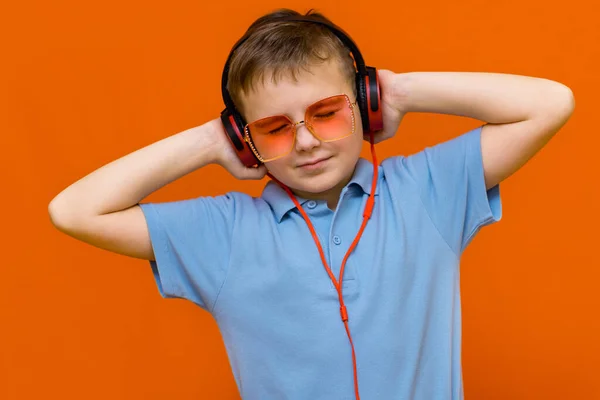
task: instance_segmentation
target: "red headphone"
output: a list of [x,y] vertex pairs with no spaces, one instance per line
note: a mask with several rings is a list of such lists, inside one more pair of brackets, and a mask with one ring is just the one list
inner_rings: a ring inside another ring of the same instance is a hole
[[[326,21],[309,16],[287,16],[281,17],[280,22],[294,21],[320,24],[326,27],[340,39],[345,46],[349,48],[355,61],[357,71],[355,79],[357,92],[357,102],[359,107],[364,133],[370,133],[383,129],[380,88],[376,68],[365,65],[364,60],[358,48],[349,36],[340,28]],[[245,166],[250,167],[261,164],[244,139],[244,129],[246,122],[236,108],[227,90],[227,83],[230,61],[235,50],[248,39],[250,32],[247,33],[233,46],[225,65],[222,76],[222,96],[226,108],[221,113],[221,119],[227,135],[237,155]]]

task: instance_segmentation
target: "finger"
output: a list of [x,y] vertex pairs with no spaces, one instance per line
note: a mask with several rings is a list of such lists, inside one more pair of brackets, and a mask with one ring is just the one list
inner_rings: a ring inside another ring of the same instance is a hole
[[250,180],[255,179],[261,179],[265,176],[267,171],[265,166],[262,163],[260,166],[256,167],[243,167],[243,168],[240,172],[240,178],[242,179],[246,179]]

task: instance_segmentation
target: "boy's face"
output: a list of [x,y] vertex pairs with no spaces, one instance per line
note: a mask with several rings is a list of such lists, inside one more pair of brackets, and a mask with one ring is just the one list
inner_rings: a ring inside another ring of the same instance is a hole
[[[355,118],[355,130],[353,134],[337,141],[323,142],[313,135],[303,123],[297,126],[295,143],[289,155],[264,163],[270,173],[300,196],[306,198],[328,200],[329,205],[336,204],[341,190],[351,178],[362,148],[363,134],[359,109],[357,105],[352,105]],[[294,122],[304,120],[306,108],[317,101],[335,95],[346,94],[352,103],[356,100],[352,85],[344,78],[336,61],[312,66],[308,71],[302,70],[297,74],[297,83],[290,77],[283,78],[275,85],[269,76],[265,76],[264,84],[258,84],[253,91],[242,95],[244,116],[248,122],[275,115],[286,115]],[[325,159],[317,165],[302,167],[305,163]]]

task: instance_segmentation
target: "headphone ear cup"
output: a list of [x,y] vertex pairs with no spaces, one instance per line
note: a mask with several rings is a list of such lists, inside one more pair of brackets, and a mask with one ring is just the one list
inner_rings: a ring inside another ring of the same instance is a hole
[[355,79],[356,80],[357,100],[358,106],[360,111],[363,130],[363,133],[369,133],[370,129],[368,110],[368,106],[367,91],[364,77],[357,71]]
[[244,139],[244,128],[245,124],[241,116],[235,112],[231,112],[226,108],[221,113],[220,118],[224,128],[225,133],[238,157],[243,164],[247,167],[253,167],[261,164],[252,151],[247,143]]
[[375,132],[383,129],[382,105],[381,100],[381,93],[378,75],[376,68],[367,66],[367,75],[364,82],[366,94],[366,103],[365,108],[368,119],[368,123],[370,131],[364,131],[367,132],[371,131]]

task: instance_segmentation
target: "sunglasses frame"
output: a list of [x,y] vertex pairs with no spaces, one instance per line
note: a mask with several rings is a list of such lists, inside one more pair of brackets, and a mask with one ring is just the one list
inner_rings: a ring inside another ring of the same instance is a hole
[[[354,106],[357,106],[357,100],[351,102],[347,94],[338,94],[321,99],[310,105],[306,108],[305,113],[304,120],[296,122],[293,122],[287,115],[277,115],[261,118],[245,125],[244,130],[244,141],[247,142],[252,151],[258,160],[262,163],[270,162],[289,155],[294,147],[296,142],[297,126],[303,123],[312,135],[322,142],[331,142],[343,139],[353,135],[356,130],[356,123],[354,110]],[[321,138],[314,130],[310,124],[306,124],[306,114],[311,107],[323,101],[337,97],[344,97],[350,110],[352,121],[352,129],[349,134],[338,138],[326,140]],[[254,144],[249,131],[248,127],[252,124],[267,118],[272,118],[275,117],[282,117],[286,119],[290,122],[292,130],[293,138],[289,151],[282,155],[268,159],[264,159],[259,153]]]

